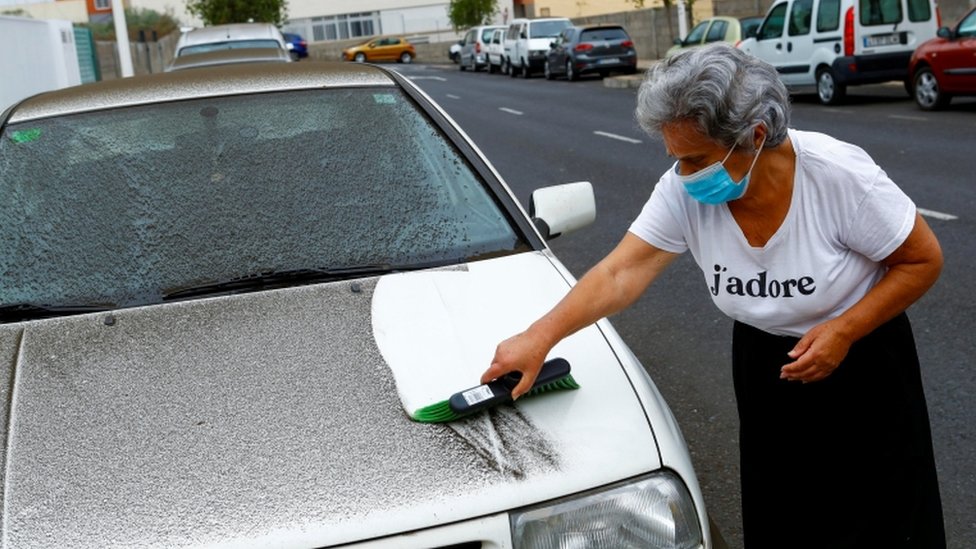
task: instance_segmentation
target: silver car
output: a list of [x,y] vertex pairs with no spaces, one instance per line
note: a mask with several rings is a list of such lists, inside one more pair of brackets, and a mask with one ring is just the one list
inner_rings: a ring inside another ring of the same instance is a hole
[[238,23],[194,28],[182,33],[178,39],[175,49],[175,57],[197,54],[221,50],[247,48],[273,48],[287,51],[287,45],[283,35],[277,27],[268,23]]
[[577,547],[712,548],[704,502],[679,428],[646,372],[606,319],[564,340],[553,353],[569,362],[579,388],[527,397],[448,423],[414,422],[417,410],[477,384],[499,340],[523,327],[565,295],[574,280],[547,245],[547,239],[581,228],[595,217],[592,187],[583,181],[538,190],[528,215],[471,140],[423,93],[396,72],[359,64],[282,63],[233,65],[124,79],[30,97],[0,116],[0,349],[3,441],[3,538],[6,548],[98,547],[546,547]]

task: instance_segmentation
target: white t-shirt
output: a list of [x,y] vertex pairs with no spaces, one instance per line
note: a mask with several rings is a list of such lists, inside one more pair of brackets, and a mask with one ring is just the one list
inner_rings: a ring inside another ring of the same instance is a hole
[[819,133],[790,130],[788,135],[797,156],[792,199],[786,219],[763,248],[750,246],[726,204],[707,205],[694,200],[671,169],[661,177],[643,210],[631,226],[629,231],[656,247],[676,254],[690,249],[702,272],[716,306],[730,317],[773,334],[801,336],[820,322],[839,316],[860,299],[878,282],[887,269],[880,262],[904,242],[914,227],[915,205],[862,149]]

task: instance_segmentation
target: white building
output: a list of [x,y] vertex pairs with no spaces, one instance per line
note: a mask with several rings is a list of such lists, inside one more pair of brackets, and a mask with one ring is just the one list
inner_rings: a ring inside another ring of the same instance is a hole
[[[288,22],[282,27],[285,32],[294,32],[301,35],[310,42],[351,39],[385,34],[408,35],[416,42],[430,41],[434,42],[454,39],[457,35],[451,25],[448,16],[449,0],[304,0],[288,0],[287,5]],[[130,0],[126,3],[131,7],[151,9],[161,13],[169,12],[185,25],[201,26],[202,22],[186,12],[183,0]],[[511,19],[514,12],[512,0],[499,0],[494,22],[501,24]]]

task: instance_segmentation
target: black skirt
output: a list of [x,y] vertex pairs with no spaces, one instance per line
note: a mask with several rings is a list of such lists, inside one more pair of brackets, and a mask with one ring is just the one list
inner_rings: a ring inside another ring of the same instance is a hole
[[914,339],[907,316],[903,313],[854,344],[842,364],[825,380],[806,384],[779,379],[781,366],[793,361],[786,356],[799,339],[776,336],[736,321],[733,338],[733,375],[740,421],[740,447],[744,540],[746,549],[778,548],[802,549],[881,548],[944,549],[944,528],[928,418]]

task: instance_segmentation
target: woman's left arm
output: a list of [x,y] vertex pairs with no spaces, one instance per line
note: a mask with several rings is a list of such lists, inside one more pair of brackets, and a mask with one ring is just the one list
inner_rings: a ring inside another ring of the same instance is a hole
[[893,253],[883,260],[888,270],[876,286],[852,307],[840,316],[816,326],[806,333],[788,355],[795,360],[781,368],[781,378],[795,381],[810,382],[822,380],[832,373],[846,356],[850,347],[853,343],[905,310],[925,293],[936,281],[941,271],[943,259],[939,243],[931,229],[920,215],[916,214],[915,225],[908,237]]

